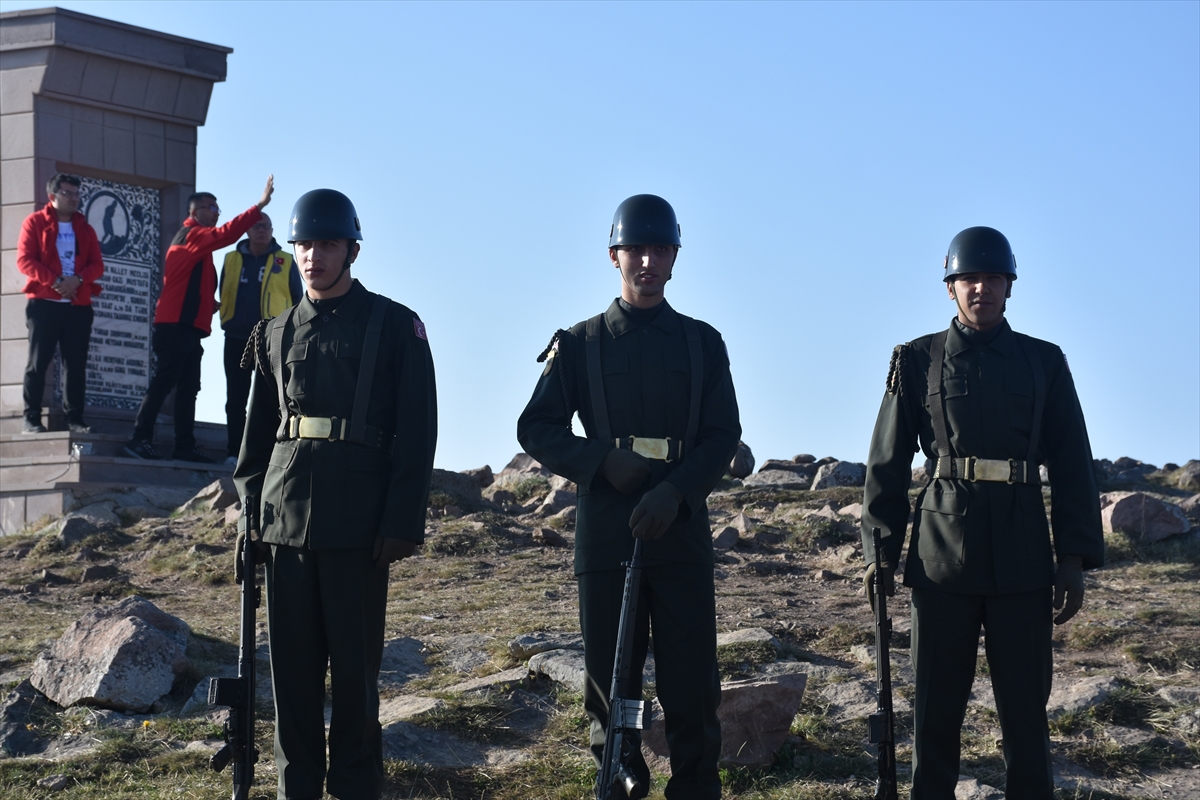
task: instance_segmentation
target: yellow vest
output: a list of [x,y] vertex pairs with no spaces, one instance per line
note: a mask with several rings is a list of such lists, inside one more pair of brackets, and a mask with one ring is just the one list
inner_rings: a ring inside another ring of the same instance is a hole
[[[271,318],[293,305],[289,283],[293,264],[293,256],[281,249],[269,254],[261,285],[260,304],[260,316],[265,319]],[[220,321],[222,326],[234,317],[237,293],[244,261],[242,253],[236,249],[226,254],[223,266],[220,314]]]

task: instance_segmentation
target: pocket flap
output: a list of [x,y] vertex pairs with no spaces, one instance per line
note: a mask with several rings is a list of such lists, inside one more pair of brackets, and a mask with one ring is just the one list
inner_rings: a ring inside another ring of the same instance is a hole
[[920,505],[921,510],[942,514],[961,516],[966,514],[968,499],[966,493],[955,491],[953,486],[947,485],[945,481],[938,480],[933,482],[922,498]]
[[302,342],[300,343],[291,345],[288,349],[286,359],[286,363],[291,363],[305,360],[307,356],[308,342]]

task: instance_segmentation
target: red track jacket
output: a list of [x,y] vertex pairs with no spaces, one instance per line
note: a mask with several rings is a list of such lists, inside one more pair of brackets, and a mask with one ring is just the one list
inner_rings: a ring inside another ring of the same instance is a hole
[[164,264],[163,287],[156,306],[155,324],[170,323],[190,325],[202,331],[203,336],[210,336],[214,309],[217,276],[212,255],[214,251],[232,245],[262,217],[261,211],[256,207],[252,207],[220,227],[203,226],[189,216],[168,247]]
[[[48,202],[44,208],[29,215],[23,222],[18,244],[18,270],[29,278],[23,290],[29,299],[62,300],[53,287],[55,280],[62,276],[62,267],[57,248],[58,222],[57,212]],[[77,291],[72,305],[91,305],[93,296],[101,293],[101,287],[95,283],[103,274],[104,266],[96,233],[82,213],[74,212],[71,223],[76,239],[75,273],[84,281]]]

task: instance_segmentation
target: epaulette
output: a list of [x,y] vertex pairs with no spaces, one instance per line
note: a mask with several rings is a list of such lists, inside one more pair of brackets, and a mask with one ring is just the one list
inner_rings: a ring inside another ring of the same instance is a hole
[[889,394],[896,395],[901,392],[903,379],[902,374],[904,370],[908,347],[908,343],[895,346],[891,356],[886,384],[886,389]]
[[240,360],[240,368],[245,369],[256,369],[262,374],[267,376],[271,374],[270,366],[267,360],[265,333],[270,320],[264,319],[258,322],[252,330],[251,334]]

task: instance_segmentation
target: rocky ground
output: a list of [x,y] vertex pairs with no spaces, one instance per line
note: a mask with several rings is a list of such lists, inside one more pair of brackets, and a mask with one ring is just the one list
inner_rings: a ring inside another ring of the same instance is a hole
[[[0,542],[0,680],[9,697],[0,711],[0,798],[213,798],[228,795],[229,776],[208,770],[224,711],[204,707],[207,676],[229,674],[236,661],[238,591],[232,582],[233,499],[217,487],[183,506],[189,494],[144,488],[85,497],[74,517]],[[577,597],[571,567],[574,489],[519,460],[500,475],[437,473],[426,545],[418,555],[392,568],[386,652],[381,679],[390,798],[585,798],[591,780],[578,685]],[[802,702],[765,767],[730,766],[723,771],[726,798],[872,798],[874,763],[863,718],[875,708],[872,621],[861,590],[862,556],[858,530],[861,489],[824,478],[813,460],[795,459],[720,486],[711,503],[717,554],[718,631],[741,636],[722,637],[721,666],[726,680],[807,675]],[[1150,543],[1144,534],[1107,533],[1109,566],[1088,576],[1084,611],[1055,632],[1056,688],[1051,704],[1055,776],[1061,798],[1192,798],[1200,795],[1200,539],[1194,530]],[[186,622],[192,631],[169,693],[141,712],[54,704],[27,682],[38,660],[78,618],[136,594]],[[960,798],[1001,798],[1004,781],[999,728],[982,657],[963,737]],[[1197,512],[1185,468],[1160,469],[1125,458],[1098,465],[1105,492],[1132,491]],[[911,676],[906,591],[901,587],[894,602],[896,629],[892,640],[902,793],[911,756]],[[274,797],[270,685],[259,685],[257,798]],[[260,623],[260,674],[266,676],[265,634]],[[852,465],[833,471],[854,478]]]

